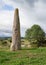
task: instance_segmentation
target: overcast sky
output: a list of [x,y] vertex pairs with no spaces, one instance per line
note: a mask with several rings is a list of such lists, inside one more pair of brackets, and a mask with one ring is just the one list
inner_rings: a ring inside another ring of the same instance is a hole
[[21,29],[21,36],[24,36],[25,34],[25,30],[30,27],[34,24],[37,24],[41,26],[44,30],[46,33],[46,0],[0,0],[0,35],[4,35],[8,36],[11,35],[12,27],[13,23],[12,25],[14,18],[14,12],[15,8],[18,8],[19,10],[20,21]]

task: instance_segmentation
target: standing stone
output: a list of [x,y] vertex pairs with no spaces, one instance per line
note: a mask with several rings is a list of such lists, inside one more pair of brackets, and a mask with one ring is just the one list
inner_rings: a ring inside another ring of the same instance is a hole
[[13,51],[21,49],[21,44],[20,31],[20,26],[19,15],[19,11],[17,7],[14,14],[14,18],[13,27],[12,39],[11,48],[9,48]]

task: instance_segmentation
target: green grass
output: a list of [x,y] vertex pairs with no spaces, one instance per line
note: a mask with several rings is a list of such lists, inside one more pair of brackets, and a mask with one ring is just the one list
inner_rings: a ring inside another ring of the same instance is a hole
[[44,48],[40,47],[42,48],[36,48],[28,49],[24,49],[13,52],[5,50],[4,49],[0,50],[0,65],[46,65],[46,48],[42,47]]

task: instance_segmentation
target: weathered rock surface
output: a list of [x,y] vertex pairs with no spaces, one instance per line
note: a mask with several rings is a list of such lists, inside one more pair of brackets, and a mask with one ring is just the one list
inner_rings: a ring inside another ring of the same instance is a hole
[[11,47],[9,48],[13,51],[21,49],[21,44],[20,31],[20,26],[19,15],[19,11],[17,7],[14,14],[14,18],[13,27],[12,40]]

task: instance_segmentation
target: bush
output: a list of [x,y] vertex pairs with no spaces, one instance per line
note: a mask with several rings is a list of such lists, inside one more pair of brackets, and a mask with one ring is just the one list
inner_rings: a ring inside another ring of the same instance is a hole
[[7,41],[3,40],[2,43],[2,45],[7,46]]
[[45,33],[42,28],[38,25],[33,25],[32,27],[26,30],[25,38],[29,41],[30,41],[31,44],[37,44],[38,48],[40,45],[41,47],[43,43],[42,42],[44,41],[45,37]]

